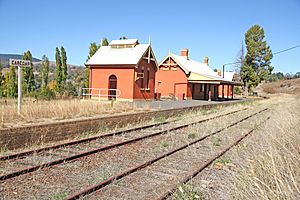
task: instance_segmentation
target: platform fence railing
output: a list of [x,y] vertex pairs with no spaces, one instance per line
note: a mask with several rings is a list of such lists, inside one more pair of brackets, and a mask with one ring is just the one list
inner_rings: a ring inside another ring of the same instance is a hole
[[121,94],[121,91],[119,89],[115,89],[99,88],[82,88],[82,95],[83,99],[89,98],[90,99],[92,98],[102,100],[114,100],[118,98]]

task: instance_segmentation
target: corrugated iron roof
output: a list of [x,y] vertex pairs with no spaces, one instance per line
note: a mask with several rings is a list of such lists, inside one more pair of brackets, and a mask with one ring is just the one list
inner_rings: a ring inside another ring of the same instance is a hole
[[85,65],[104,65],[121,64],[119,65],[126,64],[137,64],[141,58],[146,52],[150,46],[149,44],[139,44],[135,46],[128,48],[113,48],[110,46],[101,46],[93,56],[87,61]]

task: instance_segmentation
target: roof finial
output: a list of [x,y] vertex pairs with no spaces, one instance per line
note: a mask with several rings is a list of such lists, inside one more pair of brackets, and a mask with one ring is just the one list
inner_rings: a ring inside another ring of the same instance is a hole
[[168,51],[168,55],[172,54],[171,53],[170,48]]
[[151,45],[151,36],[149,34],[149,39],[148,44]]

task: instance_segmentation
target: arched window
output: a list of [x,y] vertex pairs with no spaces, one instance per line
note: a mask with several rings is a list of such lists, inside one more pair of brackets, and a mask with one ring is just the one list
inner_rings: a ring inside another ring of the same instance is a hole
[[116,99],[116,95],[117,83],[117,77],[115,75],[111,75],[109,76],[108,85],[108,89],[109,89],[108,94],[108,96],[109,94],[108,99]]

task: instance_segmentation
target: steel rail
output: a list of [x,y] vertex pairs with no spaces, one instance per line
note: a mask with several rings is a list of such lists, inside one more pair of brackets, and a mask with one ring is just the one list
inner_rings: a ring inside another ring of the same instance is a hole
[[121,146],[135,142],[148,138],[167,133],[167,132],[182,129],[195,124],[202,123],[215,119],[232,114],[245,110],[246,109],[241,109],[216,116],[204,119],[194,122],[186,124],[160,131],[158,131],[154,133],[140,137],[135,138],[118,143],[113,144],[106,146],[94,149],[90,151],[83,152],[78,154],[66,157],[52,161],[38,165],[33,166],[20,170],[16,171],[6,174],[0,176],[0,181],[6,180],[18,176],[25,174],[44,168],[52,166],[83,157],[90,155],[107,150]]
[[73,195],[67,197],[66,200],[75,200],[92,193],[112,183],[113,181],[118,180],[141,169],[145,168],[150,165],[158,161],[175,153],[190,146],[199,142],[205,139],[223,131],[224,130],[234,126],[254,116],[267,110],[269,109],[265,107],[265,109],[250,115],[236,122],[231,124],[224,128],[222,128],[214,132],[200,138],[180,147],[170,151],[160,156],[145,162],[144,163],[129,169],[105,180],[94,185],[90,186],[79,192]]
[[[101,139],[109,137],[126,133],[130,132],[137,131],[145,129],[150,128],[157,126],[168,124],[174,122],[178,121],[181,119],[177,119],[175,120],[164,122],[153,124],[142,126],[137,127],[125,130],[117,131],[118,132],[109,133],[101,135],[93,136],[94,137],[85,138],[64,143],[56,145],[40,148],[12,154],[3,156],[0,156],[0,161],[2,161],[16,158],[24,156],[31,155],[35,153],[56,149],[64,147],[78,144],[88,142],[99,139]],[[243,108],[245,109],[238,110],[238,112],[241,111],[249,109],[247,108]]]
[[24,156],[45,151],[56,149],[63,147],[69,146],[82,143],[89,142],[95,140],[113,136],[116,135],[124,134],[124,133],[136,131],[144,129],[149,128],[156,126],[163,125],[168,123],[178,121],[176,120],[171,120],[173,121],[158,123],[156,124],[152,124],[144,126],[133,128],[121,131],[114,132],[96,136],[91,137],[77,140],[56,145],[50,146],[32,150],[22,152],[8,155],[0,157],[0,161],[12,159]]
[[[196,176],[211,164],[217,159],[219,158],[231,149],[239,144],[242,140],[248,136],[254,131],[255,131],[257,127],[254,128],[242,136],[237,139],[236,141],[229,145],[221,151],[203,163],[199,168],[188,175],[181,181],[177,184],[176,183],[176,187],[174,187],[167,192],[162,195],[156,200],[164,200],[168,198],[170,196],[177,191],[178,186],[179,186],[186,183]],[[271,117],[267,117],[266,120],[265,120],[258,125],[259,126],[263,123],[267,121]]]

